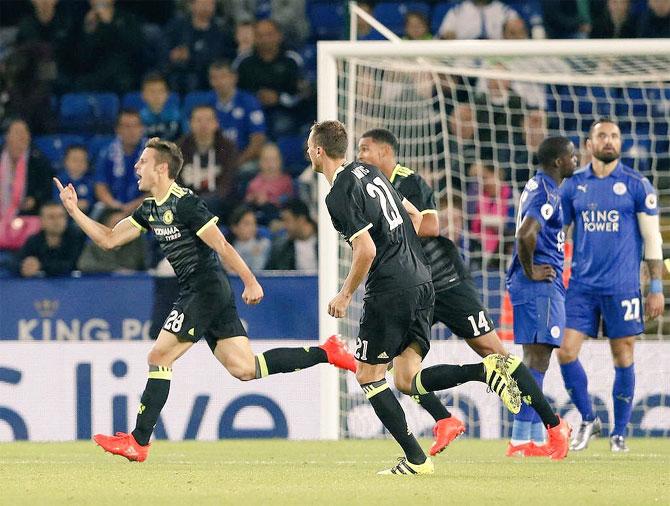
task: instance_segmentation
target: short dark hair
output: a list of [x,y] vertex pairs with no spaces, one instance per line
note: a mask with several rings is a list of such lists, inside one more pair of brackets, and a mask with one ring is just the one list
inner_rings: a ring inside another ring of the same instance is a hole
[[415,17],[419,19],[428,29],[430,28],[430,24],[428,19],[425,13],[422,12],[417,10],[411,10],[406,13],[404,18],[404,22],[406,23],[409,17]]
[[117,117],[116,123],[117,127],[120,123],[122,115],[130,115],[135,116],[142,122],[141,116],[139,111],[137,109],[133,108],[124,108],[119,111],[119,113]]
[[336,120],[330,120],[321,122],[315,122],[311,129],[313,136],[314,143],[323,148],[327,156],[331,158],[344,158],[348,145],[348,139],[345,126],[340,122]]
[[294,198],[288,200],[282,207],[282,211],[288,211],[296,217],[305,217],[309,222],[314,223],[314,222],[309,211],[309,208],[305,202],[298,198]]
[[618,127],[619,127],[618,123],[614,120],[610,118],[604,117],[606,118],[601,118],[594,121],[590,126],[588,133],[588,137],[591,138],[592,135],[594,130],[599,124],[608,123],[612,124]]
[[566,154],[569,146],[572,141],[568,138],[563,136],[555,136],[547,138],[542,141],[538,149],[538,160],[543,167],[551,167],[556,159]]
[[250,213],[254,214],[253,209],[249,206],[244,204],[237,207],[231,212],[230,217],[228,222],[230,226],[236,225],[240,223],[244,216]]
[[217,119],[218,121],[218,117],[217,117],[215,108],[211,105],[207,104],[196,104],[191,110],[189,115],[189,119],[193,117],[194,112],[198,110],[205,109],[212,111],[212,112]]
[[88,156],[88,151],[86,147],[82,144],[71,144],[65,149],[64,158],[67,157],[70,152],[75,150],[79,150],[84,151]]
[[399,147],[399,143],[397,138],[390,130],[381,128],[377,128],[366,131],[360,138],[372,138],[375,142],[388,144],[392,149],[395,155],[398,151]]
[[156,71],[152,71],[145,74],[142,80],[141,86],[142,88],[147,84],[159,82],[165,84],[166,88],[169,88],[167,81],[163,74]]
[[168,163],[168,176],[172,179],[176,179],[183,165],[183,155],[180,148],[175,143],[155,137],[153,137],[146,142],[144,147],[154,149],[157,154],[157,159],[159,163]]
[[209,71],[214,70],[228,70],[231,72],[235,72],[231,61],[224,59],[217,59],[210,64],[208,68]]

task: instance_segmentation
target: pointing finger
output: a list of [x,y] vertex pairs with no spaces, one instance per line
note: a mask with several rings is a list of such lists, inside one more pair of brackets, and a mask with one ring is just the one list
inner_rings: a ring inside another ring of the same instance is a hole
[[57,177],[54,177],[52,178],[56,185],[59,191],[63,191],[64,188],[62,184]]

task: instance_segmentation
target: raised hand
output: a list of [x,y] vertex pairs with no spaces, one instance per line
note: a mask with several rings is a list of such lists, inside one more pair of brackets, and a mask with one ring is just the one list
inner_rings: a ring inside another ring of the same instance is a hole
[[77,204],[78,198],[75,189],[71,183],[64,187],[58,178],[54,177],[53,180],[57,187],[60,193],[60,199],[68,213],[72,215],[78,208]]

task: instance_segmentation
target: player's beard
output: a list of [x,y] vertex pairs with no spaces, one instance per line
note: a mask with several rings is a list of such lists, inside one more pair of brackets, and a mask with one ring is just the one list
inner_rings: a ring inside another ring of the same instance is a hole
[[597,152],[593,154],[593,157],[602,162],[607,164],[616,160],[620,157],[620,153],[615,150],[608,153],[602,152]]

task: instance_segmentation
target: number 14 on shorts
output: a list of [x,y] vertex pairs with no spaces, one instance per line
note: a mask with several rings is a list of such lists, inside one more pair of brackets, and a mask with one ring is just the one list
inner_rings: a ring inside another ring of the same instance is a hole
[[473,330],[473,337],[481,336],[482,332],[487,333],[491,331],[491,328],[487,319],[484,311],[480,311],[478,315],[478,321],[476,320],[474,315],[469,315],[468,318]]

